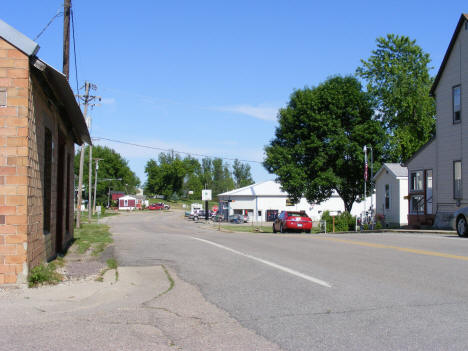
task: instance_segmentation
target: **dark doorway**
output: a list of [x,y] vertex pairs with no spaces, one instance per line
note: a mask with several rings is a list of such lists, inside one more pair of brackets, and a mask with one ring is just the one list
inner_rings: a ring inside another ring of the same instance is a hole
[[56,211],[56,239],[55,252],[58,253],[62,251],[63,239],[63,228],[64,220],[63,222],[64,212],[64,194],[66,193],[66,189],[64,187],[66,183],[64,178],[66,173],[65,148],[65,140],[63,134],[59,131],[58,135],[57,156],[57,188]]

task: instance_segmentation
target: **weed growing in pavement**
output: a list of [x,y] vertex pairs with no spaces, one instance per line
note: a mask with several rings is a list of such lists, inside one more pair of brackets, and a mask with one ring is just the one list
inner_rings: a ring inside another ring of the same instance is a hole
[[163,264],[162,266],[164,273],[165,271],[166,276],[169,281],[170,285],[168,289],[165,291],[159,294],[157,297],[159,297],[167,293],[174,288],[175,284],[175,283],[172,277],[169,273],[167,269]]
[[107,268],[103,269],[100,274],[95,280],[96,281],[103,282],[103,277],[106,272],[113,269],[115,270],[115,281],[118,281],[119,276],[118,269],[118,264],[116,260],[117,259],[111,258],[106,261],[107,265]]
[[111,235],[109,231],[109,227],[104,224],[92,224],[82,224],[80,228],[76,228],[75,233],[76,244],[78,248],[78,253],[84,254],[88,249],[92,248],[92,255],[99,255],[105,248],[108,244],[112,243]]
[[35,287],[39,285],[46,284],[57,284],[63,280],[63,276],[56,271],[56,265],[53,261],[48,264],[41,264],[33,268],[28,275],[28,279],[29,287]]

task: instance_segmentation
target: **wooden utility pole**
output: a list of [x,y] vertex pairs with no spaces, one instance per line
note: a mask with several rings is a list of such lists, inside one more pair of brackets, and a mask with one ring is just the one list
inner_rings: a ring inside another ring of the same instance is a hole
[[68,81],[69,78],[69,64],[70,30],[70,18],[71,0],[64,0],[64,16],[63,39],[63,73],[66,77]]
[[[85,87],[85,95],[78,95],[78,98],[83,101],[84,107],[84,112],[89,132],[91,129],[91,117],[87,115],[88,111],[88,107],[92,107],[96,105],[92,102],[96,99],[101,100],[101,97],[89,95],[90,89],[96,90],[97,88],[95,85],[85,81],[84,89]],[[82,192],[83,182],[83,173],[85,148],[83,144],[81,151],[80,159],[79,182],[77,212],[76,225],[78,229],[80,227],[81,211]],[[89,145],[90,154],[89,157],[89,173],[88,196],[88,221],[91,222],[92,202],[92,187],[91,183],[92,179],[92,145]]]
[[93,207],[93,215],[96,211],[96,197],[97,187],[98,175],[99,161],[103,160],[105,159],[99,158],[94,158],[95,162],[96,162],[95,171],[95,183],[94,190]]
[[[84,142],[81,148],[80,162],[78,191],[77,202],[77,206],[76,227],[80,229],[81,211],[82,196],[83,178],[84,157],[85,151],[85,147]],[[82,97],[84,101],[84,115],[88,123],[87,112],[89,100],[89,95],[90,83],[85,82],[85,93]],[[90,127],[88,124],[88,130]]]

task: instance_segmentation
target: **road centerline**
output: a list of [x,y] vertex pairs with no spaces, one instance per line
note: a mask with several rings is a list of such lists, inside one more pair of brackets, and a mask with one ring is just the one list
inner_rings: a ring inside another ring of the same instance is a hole
[[334,238],[326,237],[314,237],[314,239],[319,240],[323,240],[344,243],[348,244],[374,248],[387,249],[416,254],[428,256],[440,257],[445,258],[457,260],[468,261],[468,256],[463,256],[434,251],[425,250],[421,249],[414,249],[410,248],[391,245],[375,243],[370,242],[347,239]]
[[269,266],[290,274],[325,287],[331,288],[330,284],[322,280],[310,276],[289,268],[261,258],[247,254],[217,243],[207,240],[195,237],[191,237],[192,239],[200,241],[214,246],[231,252],[238,255],[251,259]]

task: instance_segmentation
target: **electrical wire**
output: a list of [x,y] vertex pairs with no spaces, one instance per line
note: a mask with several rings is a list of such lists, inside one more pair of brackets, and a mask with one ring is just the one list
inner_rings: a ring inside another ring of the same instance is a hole
[[51,19],[48,23],[39,33],[33,40],[34,41],[36,41],[46,30],[52,23],[55,19],[61,15],[63,15],[63,11],[60,11],[60,7],[57,11],[57,12]]
[[[212,158],[214,157],[219,158],[225,160],[234,161],[237,160],[234,158],[219,157],[217,156],[193,153],[183,151],[179,151],[171,149],[167,149],[156,147],[127,142],[119,140],[112,139],[101,137],[93,137],[92,140],[94,141],[103,140],[132,146],[150,149],[159,150],[157,151],[173,152],[179,154],[184,154],[190,156],[205,157]],[[263,162],[250,160],[236,159],[239,161],[242,162],[250,163],[263,164]]]
[[[71,9],[70,8],[71,16],[72,30],[73,44],[74,60],[75,70],[76,90],[76,94],[79,94],[79,83],[78,74],[76,54],[76,46],[75,31],[75,27],[74,22],[75,24],[74,15],[74,11]],[[80,99],[78,99],[78,103],[80,106]]]

